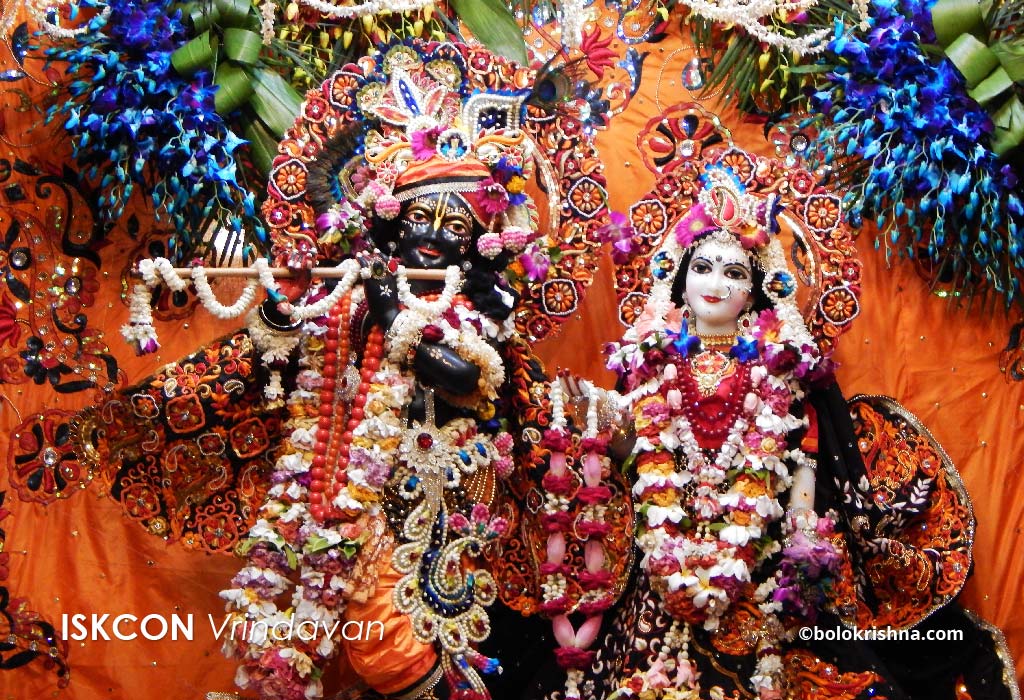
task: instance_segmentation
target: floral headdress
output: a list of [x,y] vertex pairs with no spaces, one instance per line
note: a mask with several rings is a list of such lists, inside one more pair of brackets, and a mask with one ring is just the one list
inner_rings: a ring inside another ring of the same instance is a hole
[[778,217],[782,207],[774,194],[762,197],[749,193],[729,167],[721,164],[709,164],[701,178],[703,187],[697,196],[697,202],[679,222],[652,258],[652,274],[654,279],[643,317],[664,320],[674,306],[671,297],[676,275],[681,273],[680,262],[702,242],[710,237],[736,242],[751,255],[751,261],[765,272],[763,290],[787,329],[787,336],[799,345],[814,343],[796,301],[797,282],[787,266],[784,251],[779,236]]
[[491,259],[505,250],[520,253],[532,239],[535,225],[531,212],[532,202],[524,190],[531,173],[527,164],[529,143],[519,125],[524,101],[529,92],[471,92],[466,86],[463,56],[443,44],[428,53],[421,45],[397,44],[385,50],[377,71],[353,85],[355,122],[363,126],[364,134],[356,143],[356,155],[343,164],[338,174],[324,173],[337,178],[336,199],[317,218],[318,242],[350,247],[362,234],[362,226],[352,226],[352,209],[387,220],[396,218],[403,203],[424,194],[457,193],[470,204],[473,215],[485,232],[477,241],[478,252]]
[[[601,253],[600,229],[608,220],[606,181],[589,122],[594,110],[584,97],[552,90],[572,68],[553,63],[540,72],[496,55],[480,45],[411,40],[386,46],[335,71],[318,88],[307,91],[298,117],[276,149],[263,208],[273,265],[297,268],[340,261],[367,245],[368,217],[391,210],[418,187],[459,187],[461,197],[475,200],[472,211],[487,232],[477,238],[475,250],[495,257],[490,268],[500,269],[519,298],[513,313],[517,329],[532,341],[549,336],[574,314],[594,276]],[[465,155],[458,158],[459,143],[468,146]],[[500,255],[524,249],[518,256]],[[379,208],[375,194],[384,198]]]

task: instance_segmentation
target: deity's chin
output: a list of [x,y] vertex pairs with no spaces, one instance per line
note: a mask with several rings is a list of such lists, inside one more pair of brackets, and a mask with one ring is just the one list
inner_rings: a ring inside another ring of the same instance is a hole
[[695,329],[697,333],[708,335],[715,335],[732,333],[737,330],[737,317],[729,314],[703,314],[695,313],[696,319]]
[[436,269],[445,269],[451,264],[445,255],[440,255],[432,256],[415,249],[410,251],[406,251],[402,256],[404,265],[409,268]]

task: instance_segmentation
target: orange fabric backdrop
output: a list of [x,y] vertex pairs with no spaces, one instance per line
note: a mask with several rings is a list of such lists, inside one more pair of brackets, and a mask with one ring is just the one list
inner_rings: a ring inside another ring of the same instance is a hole
[[[839,345],[840,381],[846,393],[885,393],[898,399],[927,424],[961,471],[972,496],[978,520],[974,575],[963,598],[965,604],[1004,629],[1019,667],[1024,667],[1024,618],[1014,613],[1024,602],[1021,547],[1024,506],[1019,466],[1024,460],[1024,384],[1005,382],[996,358],[1011,325],[1003,315],[948,313],[945,301],[930,294],[909,263],[889,268],[863,239],[864,280],[863,313]],[[119,505],[91,488],[47,507],[19,502],[3,471],[0,490],[7,489],[6,550],[10,557],[10,592],[59,627],[62,613],[192,614],[195,631],[194,641],[69,641],[72,678],[68,688],[58,691],[54,675],[37,662],[14,672],[0,671],[0,700],[51,697],[87,700],[102,698],[202,698],[207,691],[233,691],[234,664],[222,657],[206,616],[221,622],[223,606],[216,593],[226,586],[238,565],[232,558],[208,556],[168,544],[123,517]],[[598,141],[606,164],[612,207],[623,212],[654,183],[638,157],[634,135],[661,109],[688,96],[671,82],[689,54],[681,37],[671,36],[659,44],[638,47],[650,52],[639,92]],[[120,227],[105,250],[98,299],[89,313],[90,323],[100,323],[128,383],[142,379],[158,365],[190,351],[233,327],[198,311],[188,324],[157,324],[165,346],[158,357],[134,358],[116,332],[127,317],[119,280],[130,244]],[[538,348],[550,368],[567,367],[610,386],[612,376],[601,368],[600,346],[622,332],[616,319],[610,260],[606,260],[581,311],[558,336]],[[45,408],[77,409],[99,400],[86,392],[61,396],[34,384],[0,385],[6,401],[0,411],[0,453],[7,455],[9,438],[20,421]],[[722,113],[739,146],[767,154],[760,124],[742,122],[734,113]],[[11,149],[10,157],[52,159],[51,144],[33,151]],[[13,118],[31,118],[8,110],[8,134]],[[143,223],[152,216],[139,211]]]

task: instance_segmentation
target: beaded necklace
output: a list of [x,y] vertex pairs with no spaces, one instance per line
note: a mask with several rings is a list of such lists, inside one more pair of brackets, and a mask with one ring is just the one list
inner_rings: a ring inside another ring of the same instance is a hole
[[[638,542],[644,554],[642,566],[675,622],[658,659],[663,664],[671,655],[681,683],[690,692],[700,689],[688,657],[689,624],[699,624],[713,632],[736,598],[751,584],[754,568],[780,548],[768,534],[768,527],[785,513],[777,497],[791,482],[785,458],[786,434],[800,423],[788,413],[794,396],[786,379],[771,375],[759,360],[738,361],[715,350],[697,350],[692,356],[686,352],[667,357],[655,389],[634,403],[634,418],[637,431],[637,479],[633,490],[639,501],[640,520]],[[774,667],[776,637],[758,645],[759,669]],[[634,683],[655,691],[663,666],[656,663]],[[774,687],[774,676],[759,671],[751,681],[758,689]],[[718,410],[709,416],[705,403],[714,394]],[[760,600],[771,602],[771,591],[764,589]],[[722,380],[728,380],[726,390],[717,389]]]

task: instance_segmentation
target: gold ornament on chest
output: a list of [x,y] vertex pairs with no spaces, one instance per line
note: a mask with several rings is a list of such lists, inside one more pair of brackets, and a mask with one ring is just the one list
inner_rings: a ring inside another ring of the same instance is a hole
[[736,359],[718,351],[703,351],[693,357],[690,361],[690,370],[699,392],[705,398],[715,393],[718,387],[724,379],[735,373],[737,366]]

